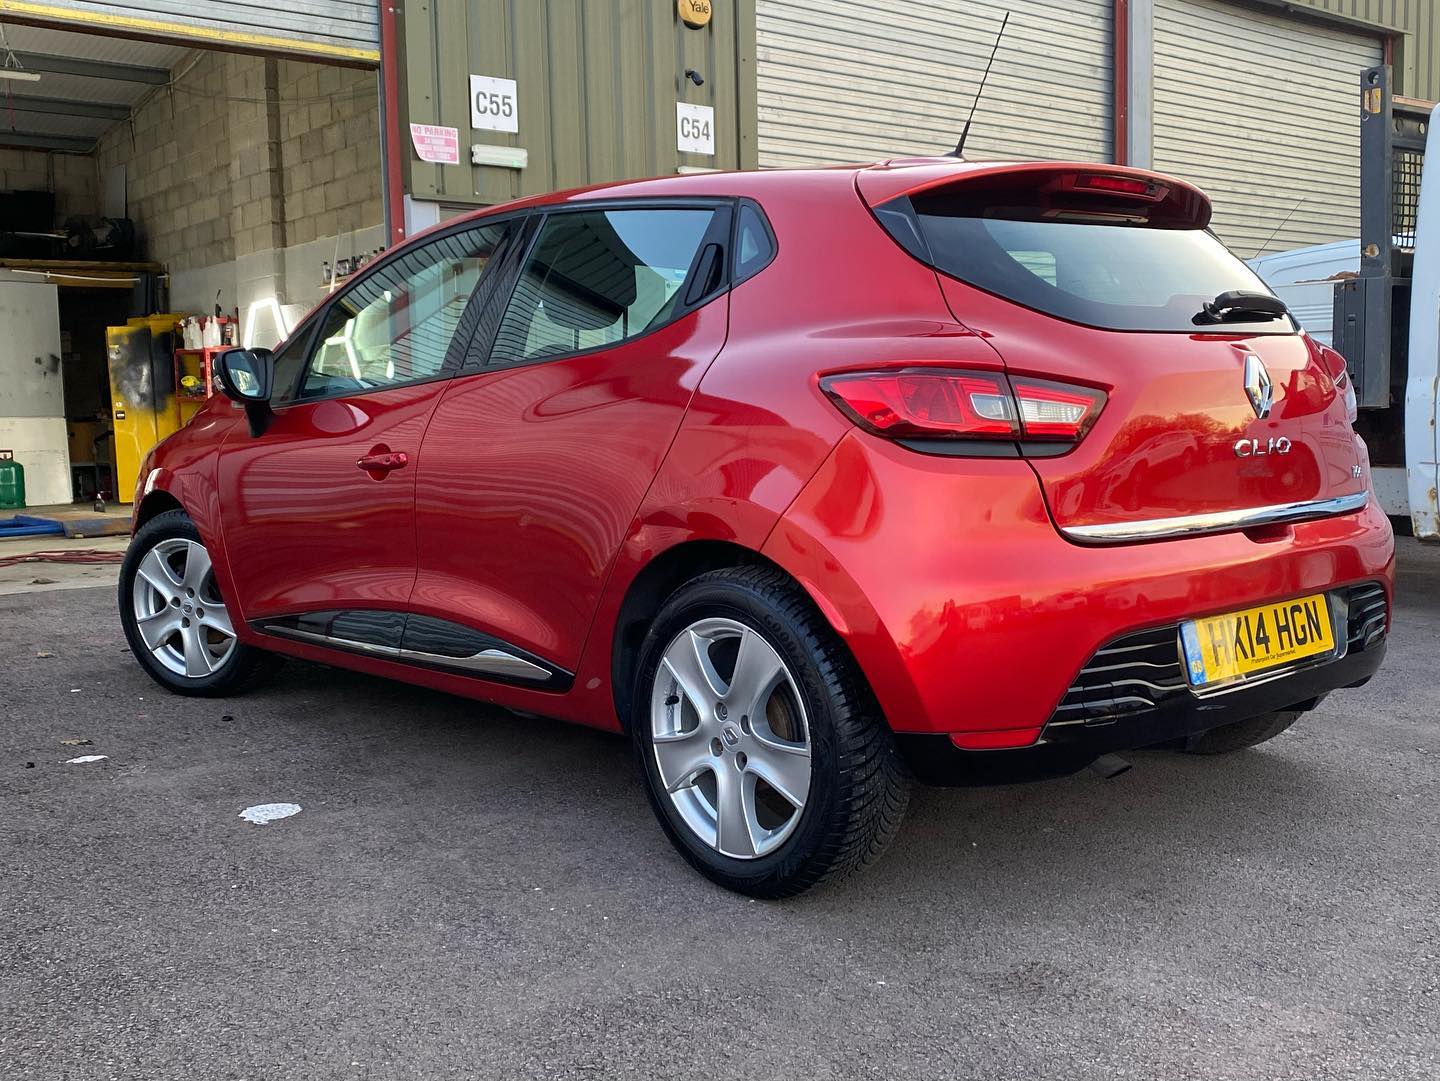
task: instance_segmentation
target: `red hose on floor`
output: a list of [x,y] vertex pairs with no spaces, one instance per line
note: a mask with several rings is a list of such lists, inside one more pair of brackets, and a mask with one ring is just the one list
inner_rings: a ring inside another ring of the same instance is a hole
[[38,563],[42,562],[66,564],[120,564],[124,558],[124,552],[111,552],[94,549],[80,549],[65,551],[42,551],[13,556],[0,557],[0,567],[6,567],[29,563]]

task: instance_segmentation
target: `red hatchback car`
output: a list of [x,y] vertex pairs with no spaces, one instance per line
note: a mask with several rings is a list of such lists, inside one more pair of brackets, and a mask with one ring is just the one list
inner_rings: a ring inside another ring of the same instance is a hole
[[717,883],[758,896],[784,896],[873,861],[900,825],[910,778],[950,784],[1069,772],[1112,750],[1162,744],[1199,754],[1233,750],[1274,737],[1335,688],[1364,684],[1384,657],[1393,579],[1393,534],[1374,500],[1343,358],[1305,335],[1266,287],[1207,231],[1211,205],[1197,188],[1173,178],[1116,166],[913,159],[860,168],[672,177],[519,201],[445,224],[391,252],[319,306],[277,351],[232,351],[221,358],[219,394],[145,463],[118,601],[132,651],[152,677],[180,694],[229,695],[268,671],[283,653],[630,734],[658,820],[682,856]]

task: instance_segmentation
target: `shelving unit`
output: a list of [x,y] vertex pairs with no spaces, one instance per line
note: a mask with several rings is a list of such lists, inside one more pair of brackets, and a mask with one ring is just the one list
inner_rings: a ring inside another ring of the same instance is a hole
[[[174,350],[173,365],[174,397],[177,426],[185,424],[186,418],[182,409],[185,403],[201,403],[214,394],[214,357],[234,347],[227,345],[197,349],[182,348]],[[184,375],[196,373],[184,371],[186,357],[198,357],[200,370],[198,374],[201,384],[200,389],[196,391],[186,389],[181,382]]]

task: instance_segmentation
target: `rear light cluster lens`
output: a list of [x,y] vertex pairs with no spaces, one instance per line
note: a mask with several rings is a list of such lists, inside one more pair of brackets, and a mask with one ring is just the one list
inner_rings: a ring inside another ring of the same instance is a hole
[[1342,394],[1348,423],[1353,426],[1358,421],[1358,400],[1353,381],[1349,376],[1348,371],[1342,370],[1334,380],[1334,385]]
[[1004,373],[931,369],[898,369],[833,375],[821,379],[821,388],[859,425],[874,433],[892,438],[926,438],[1064,442],[1078,442],[1098,418],[1106,398],[1103,392],[1070,384],[1025,378],[1007,379]]

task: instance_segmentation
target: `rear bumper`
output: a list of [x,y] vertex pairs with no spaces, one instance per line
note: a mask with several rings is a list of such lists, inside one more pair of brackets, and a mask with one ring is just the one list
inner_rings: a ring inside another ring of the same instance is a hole
[[1372,677],[1383,661],[1387,644],[1383,636],[1362,648],[1353,647],[1344,658],[1252,686],[1244,686],[1217,696],[1200,698],[1186,691],[1163,699],[1151,708],[1100,723],[1047,728],[1041,741],[1027,748],[987,751],[964,750],[947,735],[897,734],[900,749],[917,778],[927,784],[946,786],[1010,783],[1063,775],[1085,767],[1101,754],[1138,749],[1179,740],[1218,727],[1276,711],[1313,708],[1332,689],[1362,685]]
[[[1174,627],[1184,620],[1368,582],[1380,582],[1389,606],[1393,587],[1393,538],[1389,522],[1372,500],[1356,513],[1260,529],[1126,545],[1086,546],[1069,542],[1054,528],[1030,465],[1016,459],[955,459],[922,455],[857,431],[847,435],[776,526],[763,551],[802,583],[851,648],[896,733],[932,734],[974,751],[1035,745],[1084,667],[1104,645],[1134,632]],[[1282,691],[1286,679],[1249,688],[1230,707],[1253,714],[1294,704],[1370,675],[1350,670],[1379,660],[1362,650],[1353,661],[1309,670],[1315,690]],[[1139,746],[1171,737],[1120,736],[1120,745]],[[1279,706],[1268,705],[1274,695],[1289,698]]]

